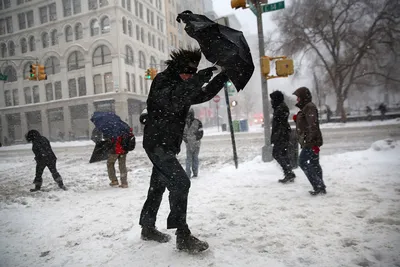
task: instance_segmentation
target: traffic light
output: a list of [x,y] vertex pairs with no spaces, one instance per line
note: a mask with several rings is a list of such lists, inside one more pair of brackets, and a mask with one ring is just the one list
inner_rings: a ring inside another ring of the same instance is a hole
[[47,75],[45,70],[45,66],[43,65],[38,65],[38,74],[37,76],[39,81],[43,80],[47,80]]
[[294,72],[294,67],[293,60],[291,59],[280,59],[282,60],[278,60],[275,62],[276,66],[276,75],[286,77],[293,74]]
[[146,80],[151,80],[151,69],[150,68],[146,70],[145,77]]
[[29,80],[37,80],[37,69],[38,65],[36,64],[31,64],[30,67],[30,73]]
[[233,84],[232,83],[231,81],[227,81],[226,84],[227,87],[229,87]]
[[246,8],[246,0],[231,0],[231,7],[235,9],[241,8],[244,9]]
[[238,105],[238,102],[235,100],[234,99],[231,103],[231,106],[234,107]]
[[269,57],[265,56],[264,56],[262,57],[261,58],[261,72],[263,76],[267,76],[270,72],[270,61]]

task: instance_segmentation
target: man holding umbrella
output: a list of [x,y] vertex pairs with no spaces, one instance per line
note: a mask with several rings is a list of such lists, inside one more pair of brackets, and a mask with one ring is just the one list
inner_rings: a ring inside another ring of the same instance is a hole
[[[191,105],[202,103],[211,100],[223,87],[228,78],[223,71],[210,81],[212,77],[214,68],[207,68],[197,72],[197,68],[201,58],[201,49],[180,49],[171,53],[171,59],[166,61],[167,69],[156,76],[152,83],[147,102],[147,117],[144,130],[143,146],[149,158],[153,164],[153,167],[147,199],[142,210],[139,223],[142,227],[141,238],[145,240],[152,240],[163,243],[170,241],[170,236],[158,231],[155,226],[157,213],[166,187],[169,191],[170,211],[167,221],[167,229],[176,229],[176,243],[177,249],[192,252],[198,252],[208,249],[208,244],[198,239],[192,235],[186,220],[187,204],[190,185],[190,180],[176,157],[180,151],[186,119]],[[207,83],[206,87],[202,86]]]

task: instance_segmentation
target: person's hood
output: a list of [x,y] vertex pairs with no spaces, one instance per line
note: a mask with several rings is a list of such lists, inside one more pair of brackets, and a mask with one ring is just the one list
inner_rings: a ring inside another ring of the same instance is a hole
[[280,104],[284,102],[284,96],[282,92],[280,91],[275,91],[270,94],[272,108],[274,109],[280,105]]
[[298,97],[300,99],[296,105],[298,107],[301,109],[307,104],[311,102],[312,102],[312,95],[310,91],[307,87],[301,87],[299,88],[292,94]]
[[27,142],[31,142],[35,140],[36,139],[41,136],[39,132],[36,130],[30,130],[25,136],[25,137],[27,141]]

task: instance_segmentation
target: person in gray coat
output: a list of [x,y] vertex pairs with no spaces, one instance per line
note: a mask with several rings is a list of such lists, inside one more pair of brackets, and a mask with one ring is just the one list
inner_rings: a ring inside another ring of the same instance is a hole
[[200,150],[201,140],[203,136],[203,131],[202,122],[195,118],[194,110],[191,108],[189,111],[186,121],[183,139],[186,145],[186,156],[187,154],[186,163],[186,172],[189,178],[191,175],[191,171],[193,171],[193,177],[198,177],[199,160],[198,158]]

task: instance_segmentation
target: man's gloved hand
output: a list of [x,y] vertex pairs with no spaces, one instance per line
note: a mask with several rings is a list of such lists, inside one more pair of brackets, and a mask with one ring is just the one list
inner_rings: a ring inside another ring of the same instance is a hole
[[296,122],[297,117],[296,113],[294,116],[293,114],[293,121]]
[[318,155],[320,151],[320,148],[317,146],[313,146],[312,149],[315,154]]
[[213,67],[209,67],[201,70],[196,73],[196,75],[201,82],[206,83],[211,79],[213,75],[213,71],[217,69],[218,68]]

